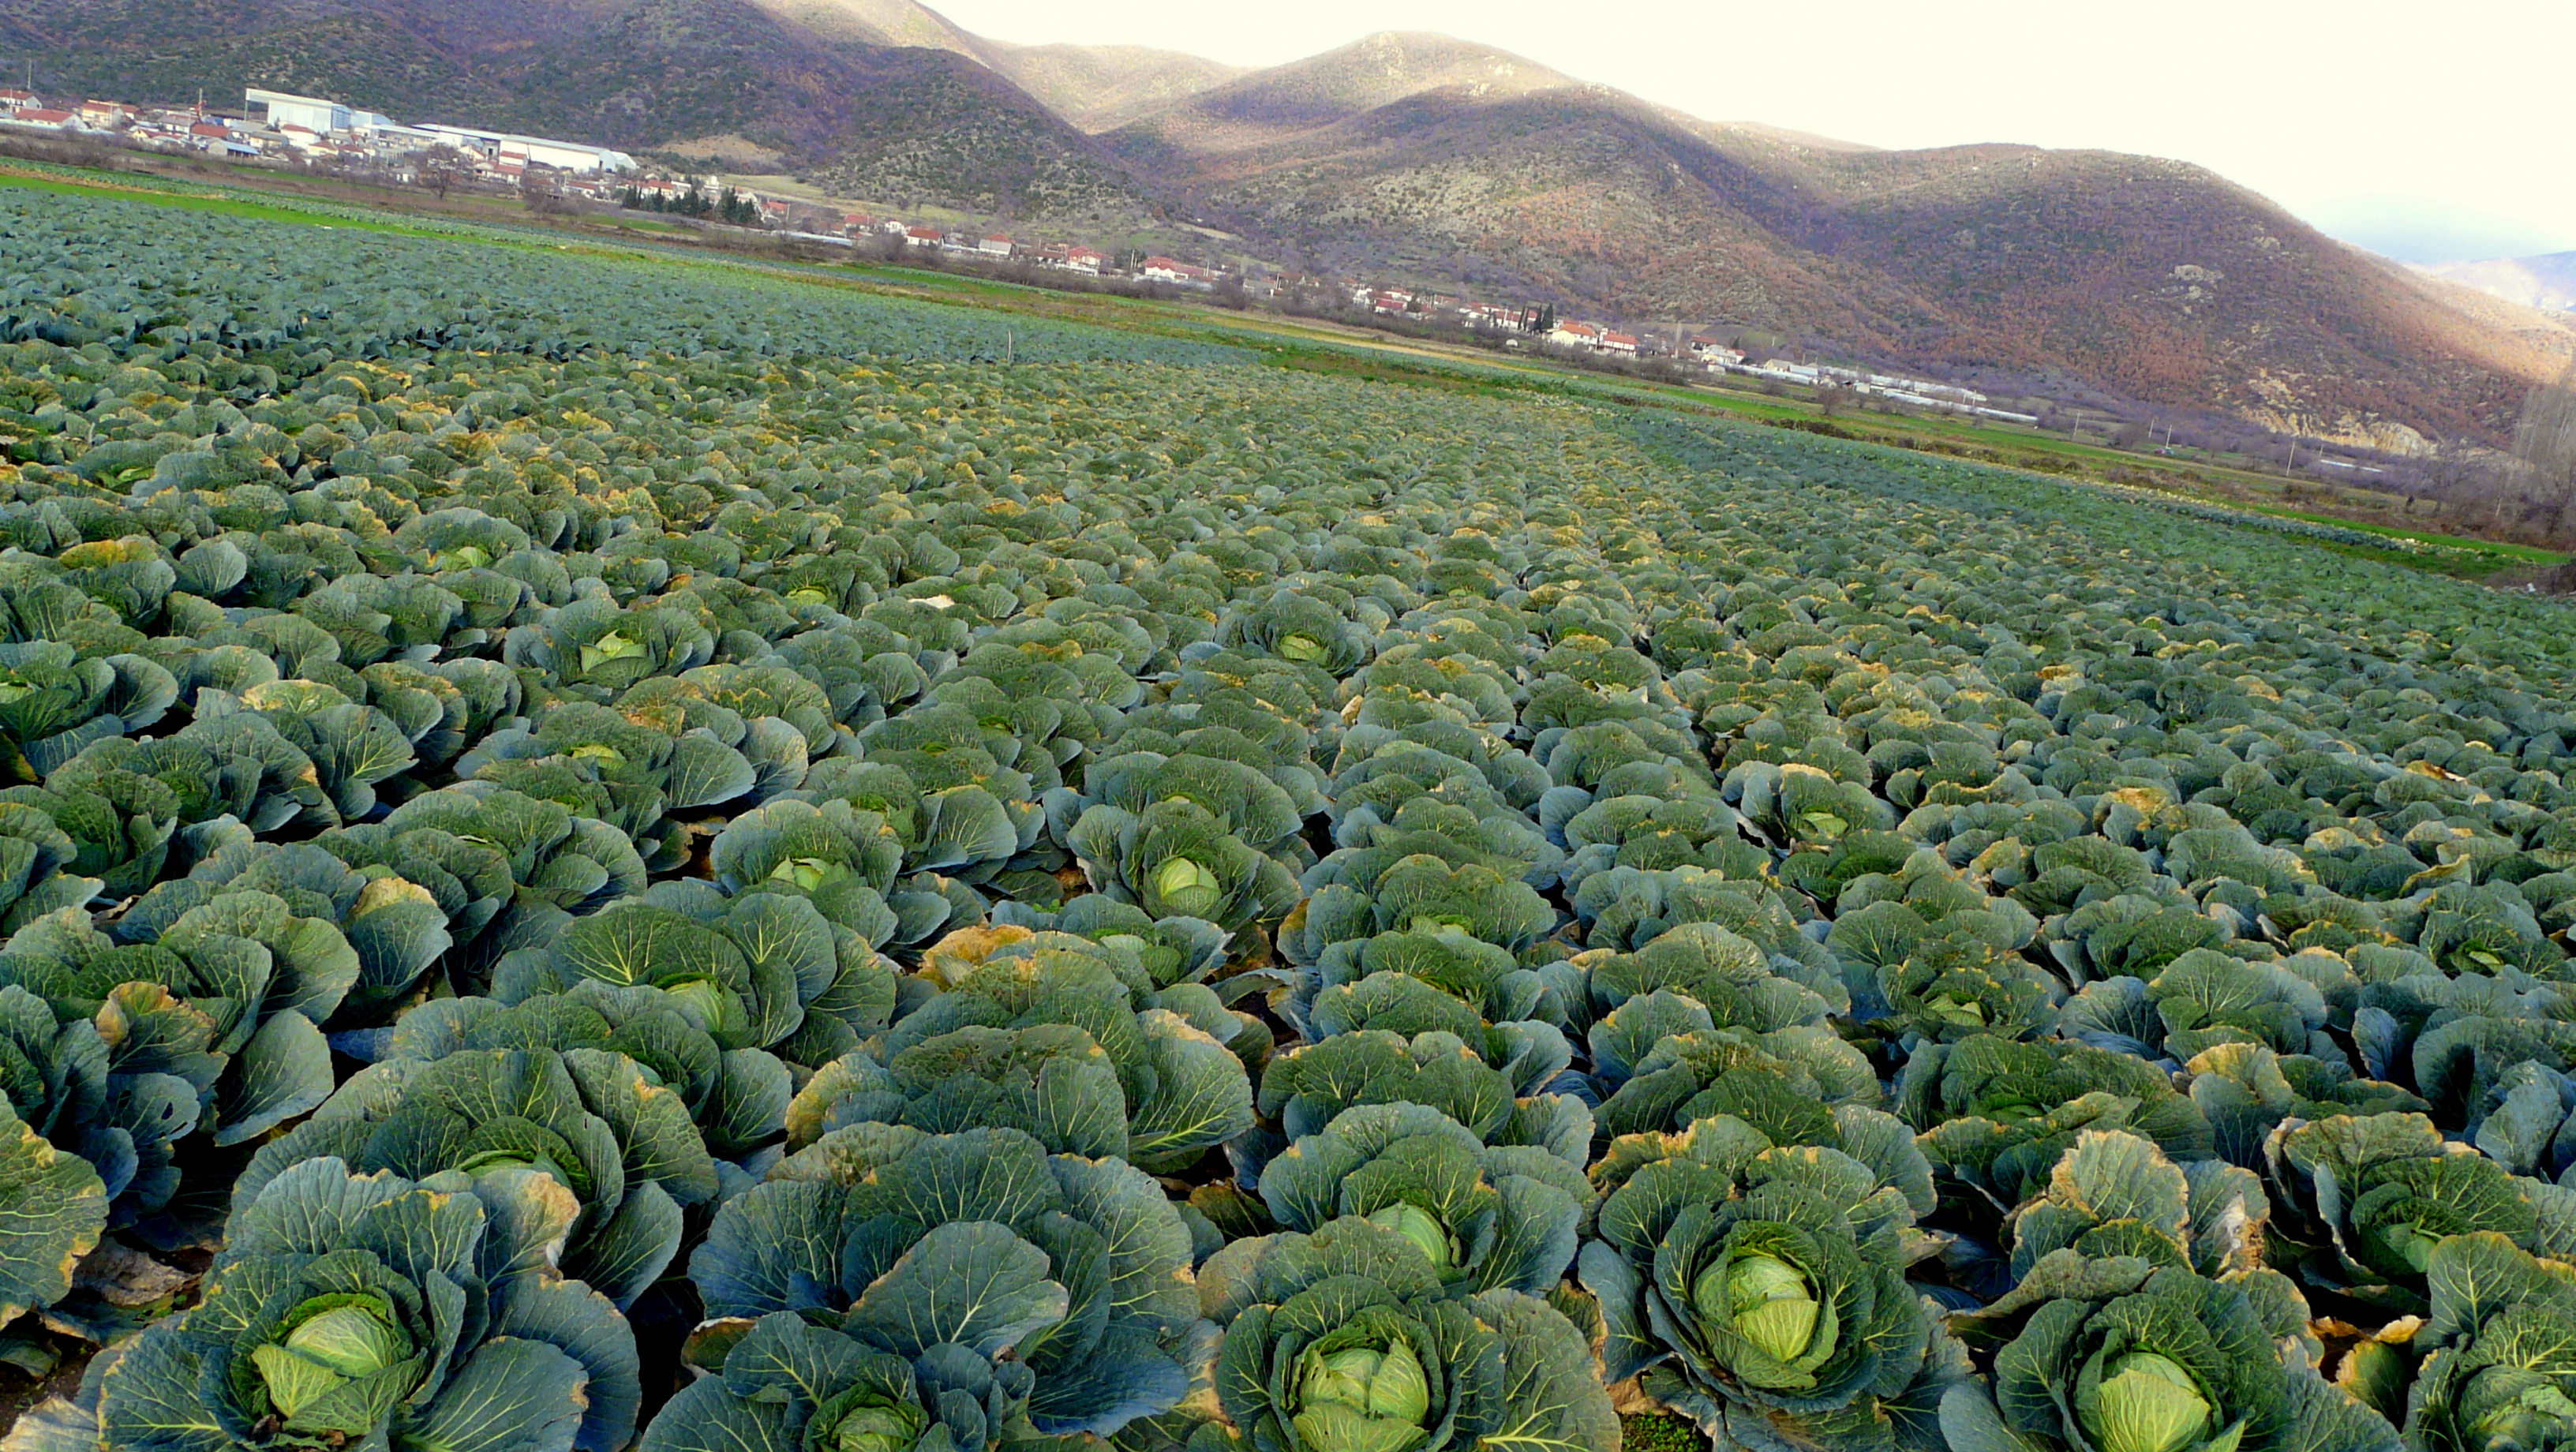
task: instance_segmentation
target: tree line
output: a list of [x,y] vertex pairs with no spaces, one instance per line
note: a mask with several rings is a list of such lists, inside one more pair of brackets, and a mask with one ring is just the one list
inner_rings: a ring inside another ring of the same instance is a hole
[[729,186],[714,194],[693,179],[685,191],[674,197],[658,191],[647,193],[637,186],[622,188],[618,195],[619,205],[625,209],[663,213],[716,221],[735,226],[757,226],[760,221],[760,210],[757,202]]

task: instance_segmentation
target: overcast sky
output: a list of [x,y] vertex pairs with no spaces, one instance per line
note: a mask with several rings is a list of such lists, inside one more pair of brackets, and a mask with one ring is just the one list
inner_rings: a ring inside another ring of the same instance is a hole
[[997,40],[1151,44],[1252,67],[1277,64],[1389,29],[1438,31],[1499,46],[1585,80],[1602,82],[1714,121],[1757,121],[1890,148],[2001,141],[2123,150],[2194,161],[2262,191],[2329,232],[2413,262],[2576,248],[2576,0],[2467,0],[2399,5],[2379,0],[1974,0],[1831,0],[1820,5],[1734,0],[1323,0],[1195,5],[1009,0],[929,0],[954,21]]

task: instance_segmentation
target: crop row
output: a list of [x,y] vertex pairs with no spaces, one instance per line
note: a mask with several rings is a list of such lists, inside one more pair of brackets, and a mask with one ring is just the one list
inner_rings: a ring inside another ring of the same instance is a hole
[[[0,390],[0,970],[0,1310],[17,1360],[97,1344],[79,1388],[22,1416],[10,1452],[248,1447],[929,1452],[1110,1440],[1133,1452],[1617,1452],[1623,1411],[1684,1417],[1721,1448],[2137,1452],[2553,1448],[2576,1438],[2576,970],[2576,713],[2565,611],[2019,477],[1799,436],[1335,382],[1072,329],[1042,367],[953,360],[984,321],[926,312],[928,343],[880,357],[858,302],[711,281],[655,312],[607,265],[543,257],[552,322],[463,314],[475,254],[452,243],[197,228],[186,273],[113,203],[30,210],[73,260],[14,260]],[[278,300],[365,255],[421,292],[285,318]],[[688,307],[763,319],[774,345],[673,346]]]

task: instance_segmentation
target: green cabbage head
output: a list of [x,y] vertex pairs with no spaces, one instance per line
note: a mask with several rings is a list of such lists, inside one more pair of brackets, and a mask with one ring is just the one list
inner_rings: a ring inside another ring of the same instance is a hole
[[[2105,1365],[2090,1426],[2104,1452],[2173,1452],[2201,1445],[2210,1429],[2214,1409],[2206,1391],[2178,1362],[2157,1353],[2140,1351],[2121,1355]],[[2232,1428],[2225,1439],[2231,1447],[2237,1439]]]
[[348,1292],[316,1296],[290,1310],[279,1337],[249,1348],[260,1384],[286,1431],[315,1434],[344,1433],[362,1436],[374,1423],[379,1409],[409,1391],[422,1366],[421,1350],[389,1295]]
[[1734,1332],[1773,1361],[1786,1365],[1802,1361],[1817,1344],[1820,1333],[1828,1353],[1835,1338],[1837,1317],[1818,1300],[1813,1279],[1792,1263],[1756,1249],[1702,1272],[1694,1287],[1693,1300],[1704,1318],[1732,1326]]
[[2407,1399],[2407,1447],[2431,1452],[2563,1452],[2576,1443],[2576,1353],[2568,1345],[2566,1327],[2576,1323],[2576,1274],[2563,1263],[2535,1258],[2498,1233],[2482,1232],[2449,1237],[2430,1256],[2430,1314],[2412,1345],[2426,1354]]
[[1292,1421],[1301,1440],[1316,1452],[1411,1452],[1426,1440],[1425,1419],[1430,1413],[1430,1392],[1420,1354],[1402,1331],[1378,1327],[1372,1318],[1364,1318],[1306,1347],[1298,1363]]
[[[1992,1386],[1964,1382],[1947,1389],[1939,1403],[1939,1428],[1948,1447],[2038,1452],[2251,1452],[2294,1447],[2321,1452],[2397,1452],[2396,1429],[2368,1406],[2322,1380],[2295,1347],[2307,1324],[2307,1306],[2271,1271],[2212,1280],[2178,1264],[2157,1269],[2143,1256],[2090,1257],[2068,1248],[2043,1256],[2013,1289],[1986,1308],[1950,1318],[1964,1340],[1994,1346]],[[2486,1443],[2487,1452],[2543,1444]]]

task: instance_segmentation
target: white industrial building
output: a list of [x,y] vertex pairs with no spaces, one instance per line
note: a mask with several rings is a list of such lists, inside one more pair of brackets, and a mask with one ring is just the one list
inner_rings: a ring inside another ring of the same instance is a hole
[[417,128],[461,149],[470,148],[496,160],[506,157],[529,164],[574,172],[622,172],[636,169],[636,164],[629,154],[609,148],[481,129],[439,125],[424,125]]
[[319,135],[374,130],[395,125],[391,118],[332,100],[252,88],[245,91],[245,108],[254,119],[264,120],[271,127],[299,126]]

